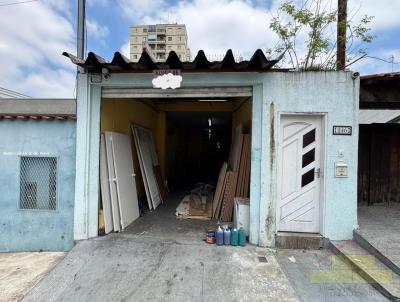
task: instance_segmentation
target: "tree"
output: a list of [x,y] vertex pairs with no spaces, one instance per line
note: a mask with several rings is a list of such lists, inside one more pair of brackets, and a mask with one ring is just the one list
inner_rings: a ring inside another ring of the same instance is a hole
[[[268,55],[282,54],[286,50],[286,55],[283,60],[283,64],[287,63],[293,68],[297,70],[334,70],[336,67],[336,52],[337,40],[336,38],[337,10],[330,7],[332,1],[324,0],[300,0],[300,5],[296,5],[294,0],[288,0],[281,5],[278,9],[277,15],[273,17],[269,25],[272,30],[277,34],[279,41],[275,47],[267,50]],[[373,17],[365,15],[357,22],[354,21],[357,11],[346,22],[348,33],[346,37],[346,67],[366,56],[366,50],[365,45],[371,42],[374,37],[371,32],[369,25]]]

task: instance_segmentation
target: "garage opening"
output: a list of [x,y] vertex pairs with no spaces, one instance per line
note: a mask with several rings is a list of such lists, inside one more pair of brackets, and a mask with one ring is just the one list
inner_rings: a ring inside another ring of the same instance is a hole
[[[100,161],[113,161],[102,166],[108,170],[107,182],[104,182],[104,172],[100,168],[101,198],[99,216],[99,234],[126,229],[135,232],[145,232],[150,229],[166,230],[170,226],[171,231],[176,227],[189,224],[198,229],[200,223],[205,228],[211,225],[216,226],[217,219],[229,223],[233,220],[235,198],[249,208],[250,180],[250,162],[252,107],[252,96],[220,97],[204,97],[159,98],[103,98],[101,106],[101,131],[103,140],[110,136],[115,145],[119,144],[126,152],[115,150],[107,152],[107,142],[101,153]],[[151,149],[140,149],[140,132],[150,134],[154,145],[156,164],[154,164],[157,185],[161,196],[159,204],[152,202],[151,185],[145,168],[147,152]],[[129,164],[119,161],[128,152],[133,164],[133,175],[134,189],[119,189],[116,184],[123,173],[119,173],[118,169],[128,171]],[[195,207],[192,202],[199,206],[195,214],[187,209],[187,219],[177,214],[183,206]],[[128,209],[137,199],[138,213]],[[125,202],[128,206],[113,204],[113,199]],[[123,135],[128,144],[119,143],[119,135]],[[223,216],[224,202],[229,203]],[[104,186],[108,186],[108,190],[103,190]],[[129,196],[125,201],[122,196]],[[160,190],[160,184],[165,187]]]

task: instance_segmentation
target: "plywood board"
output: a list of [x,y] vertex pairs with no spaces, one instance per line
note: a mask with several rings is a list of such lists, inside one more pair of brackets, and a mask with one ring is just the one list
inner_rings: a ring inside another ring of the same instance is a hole
[[100,181],[102,201],[104,221],[105,231],[105,235],[113,231],[113,219],[112,215],[111,196],[109,182],[109,176],[107,164],[106,149],[105,139],[104,134],[101,134],[100,143]]
[[236,187],[237,177],[237,172],[229,171],[227,174],[226,188],[224,194],[223,204],[221,210],[220,219],[223,221],[231,221],[232,217],[233,209],[233,201]]
[[113,132],[111,135],[111,139],[115,172],[118,196],[118,202],[120,210],[121,222],[121,228],[124,229],[135,220],[139,217],[139,211],[137,193],[131,148],[130,139],[127,135]]
[[246,160],[245,179],[243,191],[243,197],[249,197],[250,180],[251,162],[251,135],[249,134],[247,138],[247,155]]
[[217,217],[216,216],[217,209],[219,211],[220,200],[223,193],[225,176],[226,175],[227,167],[228,166],[226,162],[224,162],[221,168],[219,175],[218,180],[215,191],[213,205],[213,217]]
[[136,125],[132,125],[132,130],[136,136],[137,146],[140,150],[140,156],[139,160],[142,160],[143,165],[143,169],[142,173],[145,182],[146,180],[147,182],[150,196],[154,210],[160,204],[162,200],[157,183],[156,178],[154,171],[154,162],[155,150],[154,141],[152,138],[152,134],[151,130]]
[[112,142],[112,132],[104,132],[106,150],[107,166],[109,174],[108,183],[109,181],[110,194],[112,214],[113,226],[115,232],[121,231],[121,224],[120,211],[118,201],[118,196],[116,182],[115,168],[114,166]]

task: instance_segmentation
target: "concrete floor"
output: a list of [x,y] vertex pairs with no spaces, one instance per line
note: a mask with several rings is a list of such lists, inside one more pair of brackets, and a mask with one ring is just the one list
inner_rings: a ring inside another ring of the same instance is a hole
[[372,206],[358,206],[359,233],[372,245],[399,267],[400,267],[400,204],[391,204],[389,207],[386,203],[381,205],[377,204]]
[[0,253],[0,302],[20,301],[27,292],[66,255],[65,253],[43,252],[26,252],[22,253]]
[[[172,197],[171,199],[152,213],[148,213],[136,221],[124,232],[79,242],[60,264],[27,295],[23,301],[214,301],[299,301],[290,283],[278,264],[274,255],[268,253],[267,249],[252,246],[240,247],[208,245],[203,240],[206,229],[210,226],[215,227],[215,222],[186,220],[177,220],[174,216],[175,209],[183,195]],[[267,256],[267,263],[259,261],[258,256]]]
[[[335,264],[337,269],[329,272],[335,274],[336,282],[325,282],[323,281],[315,282],[312,277],[313,271],[316,271],[332,269],[332,254],[327,250],[278,250],[276,256],[278,262],[288,277],[295,291],[299,296],[301,301],[308,302],[366,302],[389,301],[357,275],[353,275],[351,268],[339,258],[334,259],[340,262]],[[356,282],[350,283],[348,279],[349,273]]]

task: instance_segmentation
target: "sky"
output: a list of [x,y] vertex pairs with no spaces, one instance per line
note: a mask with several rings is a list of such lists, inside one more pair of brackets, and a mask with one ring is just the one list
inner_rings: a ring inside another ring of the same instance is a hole
[[[93,51],[108,60],[112,59],[114,52],[119,51],[129,57],[129,29],[130,25],[176,22],[186,24],[192,57],[202,48],[209,55],[222,56],[230,47],[238,55],[248,59],[257,48],[265,50],[276,45],[277,38],[269,27],[270,20],[276,13],[279,6],[284,0],[98,0],[87,0],[86,9],[87,51]],[[61,55],[64,50],[76,54],[76,44],[77,0],[0,0],[0,87],[10,89],[34,97],[55,98],[70,98],[75,96],[75,66],[66,58]],[[355,20],[366,14],[374,17],[371,26],[375,39],[367,47],[368,55],[388,60],[393,56],[396,62],[400,62],[400,19],[398,15],[400,8],[400,0],[349,0],[349,11],[352,16],[356,12]],[[366,58],[353,65],[352,69],[364,74],[387,72],[400,71],[400,64],[390,64],[376,59]],[[322,0],[331,3],[336,3],[336,0]]]

